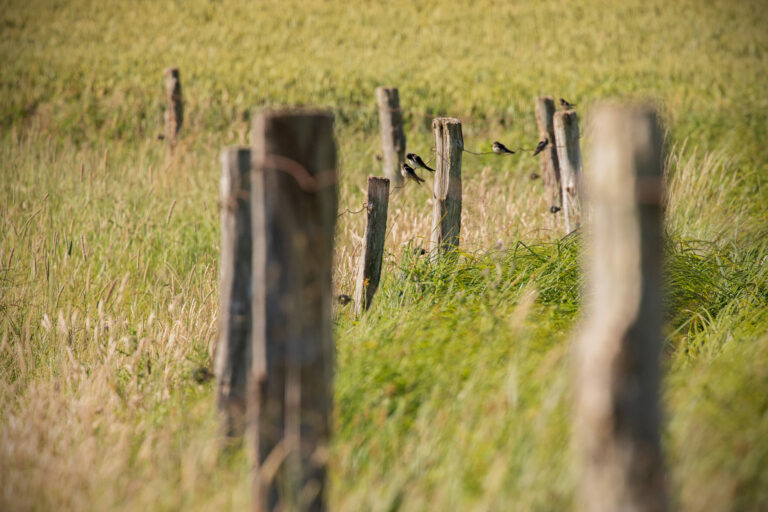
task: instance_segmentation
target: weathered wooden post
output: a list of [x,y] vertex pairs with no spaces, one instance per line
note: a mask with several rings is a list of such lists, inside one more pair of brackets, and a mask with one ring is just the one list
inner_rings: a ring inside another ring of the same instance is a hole
[[574,110],[555,112],[553,121],[560,173],[560,178],[562,194],[562,206],[566,227],[566,232],[569,233],[579,227],[581,220],[581,209],[579,196],[582,167],[582,163],[579,138],[578,116]]
[[359,315],[370,307],[373,297],[378,287],[381,273],[387,220],[389,191],[389,180],[385,178],[369,177],[368,182],[366,207],[367,211],[367,223],[363,240],[363,247],[359,263],[354,296],[355,308],[355,314]]
[[251,232],[250,187],[251,151],[247,148],[230,147],[223,150],[221,155],[222,171],[220,186],[221,207],[220,298],[219,338],[216,350],[215,372],[218,386],[218,406],[225,416],[225,428],[227,436],[234,437],[244,434],[246,411],[246,389],[247,377],[250,372],[251,349],[249,336],[251,313],[250,291],[252,255]]
[[331,314],[331,279],[334,232],[337,212],[336,147],[333,136],[333,118],[330,112],[307,109],[263,110],[255,116],[252,128],[251,206],[253,229],[253,309],[252,324],[253,364],[250,396],[255,440],[254,509],[258,511],[275,510],[300,510],[321,511],[326,509],[326,447],[329,440],[332,399],[333,352]]
[[164,72],[165,81],[166,109],[164,114],[165,126],[165,139],[171,154],[177,142],[177,137],[183,122],[183,107],[180,77],[178,68],[167,68]]
[[588,243],[585,269],[587,273],[586,316],[576,344],[576,403],[574,433],[581,466],[580,509],[594,511],[660,511],[666,508],[663,462],[660,447],[659,360],[662,343],[662,176],[662,131],[654,109],[640,106],[603,106],[597,109],[589,124],[595,128],[591,135],[591,166],[585,177],[587,199],[591,213],[587,236]]
[[555,109],[554,99],[550,96],[541,96],[536,98],[535,111],[539,135],[539,140],[548,139],[550,142],[546,149],[540,153],[541,177],[550,197],[550,206],[562,207],[561,189],[560,182],[560,174],[553,120]]
[[396,186],[402,186],[403,178],[400,172],[400,164],[405,161],[406,141],[403,126],[402,113],[400,109],[399,95],[397,87],[377,87],[376,92],[382,139],[383,165],[383,174]]
[[433,195],[433,208],[430,256],[433,261],[442,253],[454,250],[459,246],[460,237],[462,198],[462,189],[461,172],[462,154],[464,149],[461,122],[457,118],[434,118],[432,125],[435,139],[436,159]]

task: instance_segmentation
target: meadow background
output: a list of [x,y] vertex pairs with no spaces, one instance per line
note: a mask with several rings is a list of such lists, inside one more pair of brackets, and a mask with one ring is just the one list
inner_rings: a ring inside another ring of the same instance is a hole
[[[427,155],[432,147],[431,118],[446,114],[462,118],[466,148],[486,152],[494,139],[516,148],[535,145],[534,96],[548,93],[575,102],[584,128],[592,103],[607,98],[646,98],[657,102],[667,128],[667,319],[663,361],[664,445],[673,505],[683,510],[766,510],[768,503],[768,13],[763,2],[628,0],[473,2],[243,1],[2,0],[0,9],[0,510],[227,510],[248,507],[250,493],[246,453],[220,453],[213,381],[198,382],[199,368],[209,367],[217,330],[219,150],[228,145],[247,144],[251,110],[262,105],[314,105],[334,110],[341,162],[340,211],[360,209],[367,174],[380,174],[378,121],[373,90],[378,85],[399,86],[409,150]],[[578,320],[580,235],[562,238],[561,224],[550,214],[541,183],[526,178],[540,163],[528,154],[504,158],[464,156],[463,256],[457,267],[431,266],[412,253],[429,236],[430,187],[407,187],[391,197],[383,283],[370,313],[358,322],[341,306],[336,314],[335,428],[331,459],[331,504],[337,510],[572,510],[576,473],[569,444],[571,407],[570,332]],[[186,109],[181,144],[172,159],[156,136],[162,132],[162,70],[179,66]],[[339,218],[335,279],[336,293],[350,293],[364,216],[347,213]]]

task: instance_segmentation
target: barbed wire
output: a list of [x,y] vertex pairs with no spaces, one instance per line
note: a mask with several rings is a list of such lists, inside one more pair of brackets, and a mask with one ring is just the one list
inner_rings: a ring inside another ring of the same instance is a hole
[[368,203],[366,202],[367,203],[363,203],[362,207],[358,210],[352,211],[347,208],[342,212],[337,215],[337,219],[347,214],[358,214],[366,210],[370,211]]
[[[302,164],[294,159],[283,155],[269,154],[257,165],[265,170],[276,170],[290,175],[301,189],[308,192],[317,192],[321,189],[337,183],[338,179],[337,169],[326,170],[313,174]],[[394,108],[382,108],[377,105],[347,104],[349,105],[332,107],[336,110],[348,110],[352,109],[377,111],[388,110],[392,112],[409,113],[425,116],[445,116],[439,113],[426,112],[412,109]],[[462,147],[460,151],[477,157],[482,157],[493,154],[502,157],[507,157],[519,152],[535,152],[537,148],[528,148],[520,146],[514,149],[512,153],[499,153],[492,151],[475,151]],[[348,209],[338,214],[337,218],[347,214],[358,214],[369,207],[366,202],[357,210],[352,211]],[[550,148],[560,149],[568,147],[564,145],[554,145],[550,143],[538,153],[547,154],[543,151]],[[405,183],[393,187],[391,195],[395,195],[405,187]],[[436,157],[436,148],[432,147],[429,151],[433,154],[425,164],[430,164]],[[474,120],[474,117],[458,115],[453,117]],[[575,140],[583,138],[579,136]]]

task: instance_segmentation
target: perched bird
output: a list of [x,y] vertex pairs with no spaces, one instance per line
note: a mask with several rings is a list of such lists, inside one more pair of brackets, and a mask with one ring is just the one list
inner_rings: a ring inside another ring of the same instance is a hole
[[494,141],[492,147],[493,153],[498,154],[514,154],[514,151],[510,150],[501,143],[497,141]]
[[541,152],[545,149],[549,142],[548,139],[543,139],[545,140],[540,141],[534,151],[533,156],[535,156]]
[[406,180],[410,179],[414,181],[418,184],[420,184],[426,180],[421,178],[415,173],[414,169],[407,164],[402,162],[401,167],[401,174]]
[[415,168],[422,168],[427,170],[431,172],[435,172],[436,170],[426,165],[425,163],[419,155],[412,153],[407,153],[406,158],[411,164]]
[[558,206],[553,205],[553,206],[550,207],[550,213],[555,214],[561,210],[562,209]]
[[559,102],[561,106],[561,107],[567,110],[574,109],[572,108],[576,105],[570,103],[564,99],[560,97]]
[[352,299],[349,295],[343,294],[341,294],[337,296],[337,300],[339,304],[344,305],[345,305],[352,301]]

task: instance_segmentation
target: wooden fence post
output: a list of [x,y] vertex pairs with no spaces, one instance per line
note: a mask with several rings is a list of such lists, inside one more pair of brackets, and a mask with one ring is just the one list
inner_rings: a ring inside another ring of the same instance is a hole
[[250,397],[255,441],[254,510],[326,510],[326,461],[330,430],[333,364],[331,277],[337,205],[336,167],[337,153],[333,135],[333,118],[331,112],[306,109],[263,110],[255,116],[252,129],[253,166],[251,176],[251,203],[253,230],[253,364]]
[[663,462],[660,448],[659,361],[662,343],[662,235],[662,131],[655,111],[647,106],[606,106],[598,107],[589,124],[595,128],[591,135],[591,166],[585,177],[585,191],[591,213],[587,236],[588,243],[585,264],[587,279],[585,319],[576,344],[576,402],[574,433],[581,466],[580,509],[594,511],[660,511],[666,508]]
[[459,246],[460,238],[462,199],[462,188],[461,171],[462,155],[464,147],[461,121],[455,118],[434,118],[432,125],[435,138],[436,159],[433,195],[433,209],[430,251],[430,258],[434,261],[438,258],[439,254],[455,250]]
[[550,198],[550,206],[562,208],[562,196],[560,181],[560,171],[559,167],[553,120],[555,109],[554,99],[550,96],[541,96],[536,98],[535,111],[540,140],[548,139],[550,143],[546,149],[540,153],[541,174],[543,182],[548,191]]
[[562,206],[566,227],[566,232],[569,233],[579,227],[581,220],[581,207],[579,198],[582,163],[579,138],[578,116],[574,110],[556,112],[553,119],[555,138],[555,142],[557,149],[562,195]]
[[400,164],[405,161],[406,143],[400,106],[398,89],[394,87],[377,87],[376,92],[382,139],[383,163],[383,174],[396,186],[401,186],[404,180],[400,172]]
[[251,232],[250,187],[251,151],[247,148],[230,147],[222,151],[221,157],[222,169],[220,193],[221,202],[220,297],[219,337],[216,352],[215,372],[218,385],[218,406],[225,416],[225,433],[232,438],[244,434],[246,412],[246,389],[247,377],[250,372],[251,348],[250,344],[251,306],[250,291],[252,255]]
[[363,243],[363,248],[359,263],[354,297],[355,307],[355,314],[359,315],[370,307],[374,295],[378,287],[381,273],[387,220],[389,191],[389,180],[385,178],[369,177],[367,193],[367,223]]
[[165,82],[166,106],[165,115],[165,138],[170,152],[172,153],[177,141],[177,137],[183,122],[183,104],[180,77],[178,68],[168,68],[164,70]]

